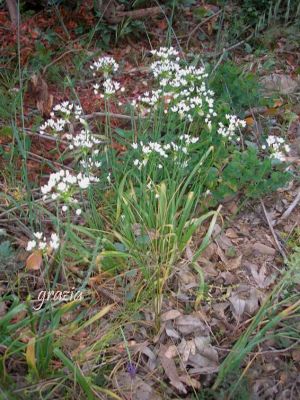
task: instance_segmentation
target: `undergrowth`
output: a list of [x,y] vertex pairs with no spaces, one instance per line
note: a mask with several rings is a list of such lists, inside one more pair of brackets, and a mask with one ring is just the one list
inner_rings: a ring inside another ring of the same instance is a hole
[[[0,195],[8,206],[2,216],[14,217],[21,233],[29,239],[25,246],[27,251],[26,271],[21,270],[1,299],[5,314],[0,318],[1,340],[0,372],[3,398],[51,398],[52,394],[73,398],[75,385],[89,400],[104,395],[113,398],[120,398],[109,389],[109,378],[96,372],[98,363],[107,373],[113,374],[113,361],[109,351],[124,324],[141,318],[139,310],[150,303],[154,322],[151,334],[156,335],[160,329],[160,313],[170,276],[197,233],[201,241],[190,258],[190,263],[196,265],[199,257],[210,242],[214,226],[222,211],[220,203],[229,196],[238,196],[241,200],[258,198],[283,186],[293,177],[284,155],[289,149],[281,137],[265,134],[256,142],[251,141],[242,114],[246,105],[258,99],[252,76],[241,86],[249,91],[247,103],[232,81],[239,73],[228,63],[211,80],[204,68],[182,60],[175,48],[162,48],[151,53],[155,59],[150,66],[154,88],[134,100],[118,80],[119,66],[111,56],[101,57],[89,66],[95,94],[105,109],[100,119],[87,119],[76,95],[54,106],[50,118],[41,124],[35,135],[56,141],[56,154],[58,165],[48,160],[48,176],[38,177],[38,184],[27,177],[26,163],[31,143],[25,131],[13,124],[11,129],[15,144],[8,152],[10,158],[22,157],[21,180],[19,171],[1,172],[5,179],[17,182],[20,187],[17,195],[8,189]],[[288,272],[278,284],[222,364],[213,390],[219,390],[228,374],[236,371],[247,356],[279,321],[297,315],[299,301],[289,305],[296,295],[284,294],[291,277]],[[92,286],[98,280],[106,280],[124,288],[124,308],[99,302]],[[68,341],[80,334],[87,335],[91,341],[82,349],[68,349]],[[129,124],[121,128],[115,128],[113,106],[119,106]],[[13,104],[5,98],[1,117],[8,121]],[[12,251],[5,241],[0,245],[4,256]],[[56,298],[40,295],[41,291],[49,293],[61,292]],[[129,101],[120,100],[123,92]],[[92,366],[84,363],[92,359]],[[240,75],[236,81],[244,82]],[[19,92],[14,99],[18,103]]]

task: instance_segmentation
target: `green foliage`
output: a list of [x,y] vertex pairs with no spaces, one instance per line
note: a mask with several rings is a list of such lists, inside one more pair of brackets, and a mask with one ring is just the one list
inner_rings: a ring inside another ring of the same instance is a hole
[[243,152],[234,151],[227,165],[219,174],[219,184],[213,194],[216,199],[220,200],[225,197],[238,193],[243,193],[250,198],[259,198],[265,194],[270,193],[285,185],[292,177],[292,174],[286,171],[282,164],[274,162],[269,158],[261,159],[260,158],[256,149],[250,147]]
[[246,73],[237,65],[230,61],[227,61],[219,66],[212,78],[211,82],[211,86],[225,110],[233,110],[239,114],[253,106],[265,105],[265,101],[260,93],[260,86],[257,77],[251,73]]
[[234,1],[229,2],[225,0],[220,0],[218,3],[223,6],[226,14],[225,19],[226,29],[222,33],[223,37],[227,42],[231,42],[232,39],[239,40],[242,38],[248,37],[251,33],[255,33],[254,37],[258,38],[261,33],[272,26],[278,25],[277,29],[280,30],[283,25],[294,24],[299,26],[300,18],[300,4],[298,0],[256,0]]

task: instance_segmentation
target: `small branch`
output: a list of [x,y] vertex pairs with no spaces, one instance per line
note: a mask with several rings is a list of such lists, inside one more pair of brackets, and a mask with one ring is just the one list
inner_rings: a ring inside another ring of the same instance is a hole
[[16,0],[6,0],[6,2],[10,17],[12,24],[16,29],[20,22],[20,17],[17,5]]
[[121,22],[124,18],[139,19],[149,16],[151,17],[162,13],[162,11],[161,7],[157,6],[158,7],[151,7],[143,9],[128,11],[115,11],[115,9],[112,10],[114,11],[107,9],[111,12],[102,13],[104,14],[104,18],[110,23],[115,24]]
[[205,24],[215,17],[219,15],[222,11],[223,10],[219,10],[219,11],[212,15],[211,15],[202,21],[194,28],[193,28],[191,32],[189,33],[188,38],[186,45],[187,48],[191,39],[195,32],[199,29]]
[[265,207],[265,205],[262,199],[260,201],[268,224],[273,237],[276,244],[278,250],[282,256],[285,261],[287,258],[287,256],[279,241],[277,236],[275,232],[271,221],[267,211]]
[[246,110],[244,114],[245,118],[248,117],[253,116],[253,114],[264,114],[268,109],[268,107],[264,106],[260,107],[254,107],[249,110]]
[[130,120],[134,119],[136,120],[140,118],[141,117],[134,116],[130,116],[116,113],[98,112],[94,112],[90,114],[88,114],[83,116],[84,119],[91,119],[98,116],[103,117],[110,116],[108,117],[119,119]]
[[285,211],[277,222],[276,224],[280,223],[285,219],[287,219],[294,209],[298,204],[300,201],[300,188],[298,192],[298,193],[294,200],[290,205],[286,211]]

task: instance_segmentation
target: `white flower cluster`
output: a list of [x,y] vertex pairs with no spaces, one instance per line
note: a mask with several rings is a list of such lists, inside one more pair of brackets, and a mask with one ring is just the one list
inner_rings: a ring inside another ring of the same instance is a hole
[[49,118],[45,123],[40,126],[40,130],[39,131],[40,135],[44,135],[47,132],[53,135],[55,135],[59,132],[63,132],[67,122],[64,119],[60,118],[56,119],[52,118]]
[[[73,112],[74,113],[75,119],[80,119],[82,115],[83,111],[81,107],[81,106],[72,104],[68,101],[65,101],[61,103],[54,106],[53,111],[61,113],[64,119],[69,120],[69,119]],[[54,117],[54,112],[53,115]]]
[[[98,182],[98,178],[92,176],[88,176],[81,173],[77,175],[73,175],[67,170],[62,170],[51,174],[47,184],[41,187],[41,191],[43,195],[43,200],[46,200],[48,196],[53,200],[61,199],[65,203],[71,203],[76,204],[79,202],[73,197],[79,187],[81,189],[85,189],[89,187],[92,182]],[[67,208],[64,208],[63,211],[67,211]]]
[[121,92],[125,91],[125,88],[121,86],[119,82],[112,80],[109,76],[114,74],[118,70],[119,66],[113,58],[109,56],[101,57],[90,66],[93,72],[93,76],[96,76],[96,72],[100,71],[104,76],[104,80],[102,85],[102,89],[103,93],[100,93],[100,90],[101,84],[97,83],[93,85],[94,91],[95,96],[99,94],[101,98],[108,98],[114,95],[116,92],[121,91]]
[[[107,78],[103,83],[103,89],[104,93],[101,93],[100,96],[101,98],[108,97],[112,96],[113,95],[118,91],[124,92],[125,91],[125,87],[121,87],[120,83],[116,81],[114,81],[110,78]],[[94,90],[95,95],[99,94],[99,90],[100,86],[99,84],[95,84],[94,86],[93,84]]]
[[[266,140],[269,149],[271,153],[270,156],[271,158],[276,159],[280,161],[285,161],[285,157],[286,158],[284,153],[288,153],[290,150],[290,146],[286,144],[284,139],[283,138],[272,135],[270,135]],[[266,150],[266,145],[263,145],[262,148]]]
[[56,233],[52,233],[48,242],[47,241],[46,237],[44,236],[42,232],[35,232],[33,235],[35,239],[29,241],[27,245],[26,250],[30,252],[35,249],[42,250],[42,251],[47,249],[47,247],[51,249],[52,250],[57,250],[59,247],[60,242],[59,239],[58,235]]
[[233,115],[228,115],[227,113],[226,118],[229,122],[228,126],[225,126],[224,124],[220,122],[219,125],[218,133],[224,137],[230,139],[234,139],[234,138],[239,141],[240,138],[236,138],[235,135],[236,131],[241,127],[245,127],[246,126],[246,122],[247,121],[238,119],[237,116]]
[[[91,149],[96,145],[102,143],[101,140],[97,139],[89,130],[85,129],[82,129],[80,133],[75,136],[74,136],[70,134],[65,135],[66,138],[70,141],[69,148],[71,150],[76,149],[74,148],[79,148],[83,151]],[[94,150],[94,154],[98,154],[98,150]]]
[[165,113],[171,112],[176,113],[183,119],[192,122],[196,116],[201,117],[211,130],[212,120],[217,114],[214,109],[214,92],[208,89],[206,83],[206,79],[208,75],[203,68],[198,68],[194,66],[181,66],[177,51],[172,48],[161,48],[151,52],[160,59],[151,64],[151,71],[158,82],[159,88],[151,92],[147,92],[142,96],[139,97],[139,102],[146,107],[146,112],[150,112],[152,108],[156,109],[161,104],[163,104]]
[[[81,106],[65,101],[53,107],[53,111],[50,113],[51,117],[45,123],[41,125],[39,131],[41,135],[45,134],[47,132],[54,135],[65,130],[66,125],[70,123],[73,117],[83,123],[82,117],[83,111]],[[57,112],[58,116],[55,116]]]
[[102,162],[100,161],[95,160],[90,157],[86,160],[80,160],[80,166],[81,164],[83,168],[89,171],[90,171],[95,168],[100,168],[102,166]]
[[[163,159],[167,159],[170,155],[175,159],[179,158],[180,155],[188,155],[188,146],[197,142],[198,138],[191,137],[190,135],[180,135],[180,140],[185,143],[182,143],[179,145],[173,142],[163,144],[156,142],[150,142],[145,144],[141,141],[138,143],[133,143],[132,148],[139,151],[142,155],[141,159],[136,158],[133,163],[140,171],[144,165],[145,167],[149,160],[152,155],[157,155]],[[187,166],[187,160],[186,159],[182,164],[183,168]],[[162,165],[158,163],[158,168],[161,169]]]
[[116,62],[113,57],[107,56],[103,56],[105,57],[101,57],[90,66],[90,68],[93,72],[94,77],[98,71],[102,72],[106,76],[113,73],[117,72],[119,66]]
[[156,50],[152,50],[151,53],[159,58],[165,59],[169,59],[169,58],[178,56],[179,52],[173,48],[171,47],[160,47],[160,49]]
[[187,145],[192,144],[194,144],[198,142],[199,140],[199,138],[191,136],[187,134],[183,134],[185,135],[180,135],[179,138],[180,140],[185,141],[185,142]]

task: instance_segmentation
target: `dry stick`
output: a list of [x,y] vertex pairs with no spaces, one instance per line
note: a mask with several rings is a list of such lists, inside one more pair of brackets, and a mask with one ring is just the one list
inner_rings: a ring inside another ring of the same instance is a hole
[[211,73],[211,75],[214,73],[222,61],[226,53],[240,46],[252,38],[253,34],[252,33],[249,37],[227,48],[226,48],[219,52],[215,53],[214,57],[215,56],[221,55],[217,63],[213,69]]
[[18,27],[19,22],[20,20],[20,16],[17,3],[16,0],[6,0],[6,2],[10,17],[12,24],[14,27],[14,28]]
[[63,140],[58,137],[52,136],[45,134],[42,135],[35,132],[33,132],[27,129],[24,130],[26,130],[26,134],[33,136],[39,137],[39,138],[51,141],[58,142],[65,144],[69,144],[69,142]]
[[261,204],[266,218],[268,224],[271,232],[275,241],[277,247],[284,260],[288,259],[287,258],[287,256],[279,241],[277,236],[275,232],[271,221],[262,199],[260,199]]
[[244,114],[245,117],[249,117],[252,116],[253,118],[253,114],[264,114],[268,109],[268,107],[264,106],[260,107],[254,107],[249,110],[246,110]]
[[88,114],[83,116],[84,119],[91,119],[97,116],[103,117],[108,116],[112,118],[122,119],[127,120],[138,119],[142,117],[134,116],[134,117],[126,115],[116,113],[98,112],[94,112],[90,114]]
[[72,52],[81,51],[83,51],[83,49],[70,49],[66,51],[59,56],[50,63],[43,68],[43,70],[42,74],[44,75],[47,69],[54,64],[60,60],[68,54]]
[[210,20],[218,15],[223,11],[221,10],[220,10],[214,14],[211,15],[199,23],[189,34],[186,46],[187,48],[189,45],[189,43],[194,33],[202,26]]
[[298,192],[298,193],[294,200],[290,205],[286,211],[284,212],[280,218],[276,223],[277,224],[281,222],[285,219],[288,218],[291,213],[298,204],[300,201],[300,188]]

